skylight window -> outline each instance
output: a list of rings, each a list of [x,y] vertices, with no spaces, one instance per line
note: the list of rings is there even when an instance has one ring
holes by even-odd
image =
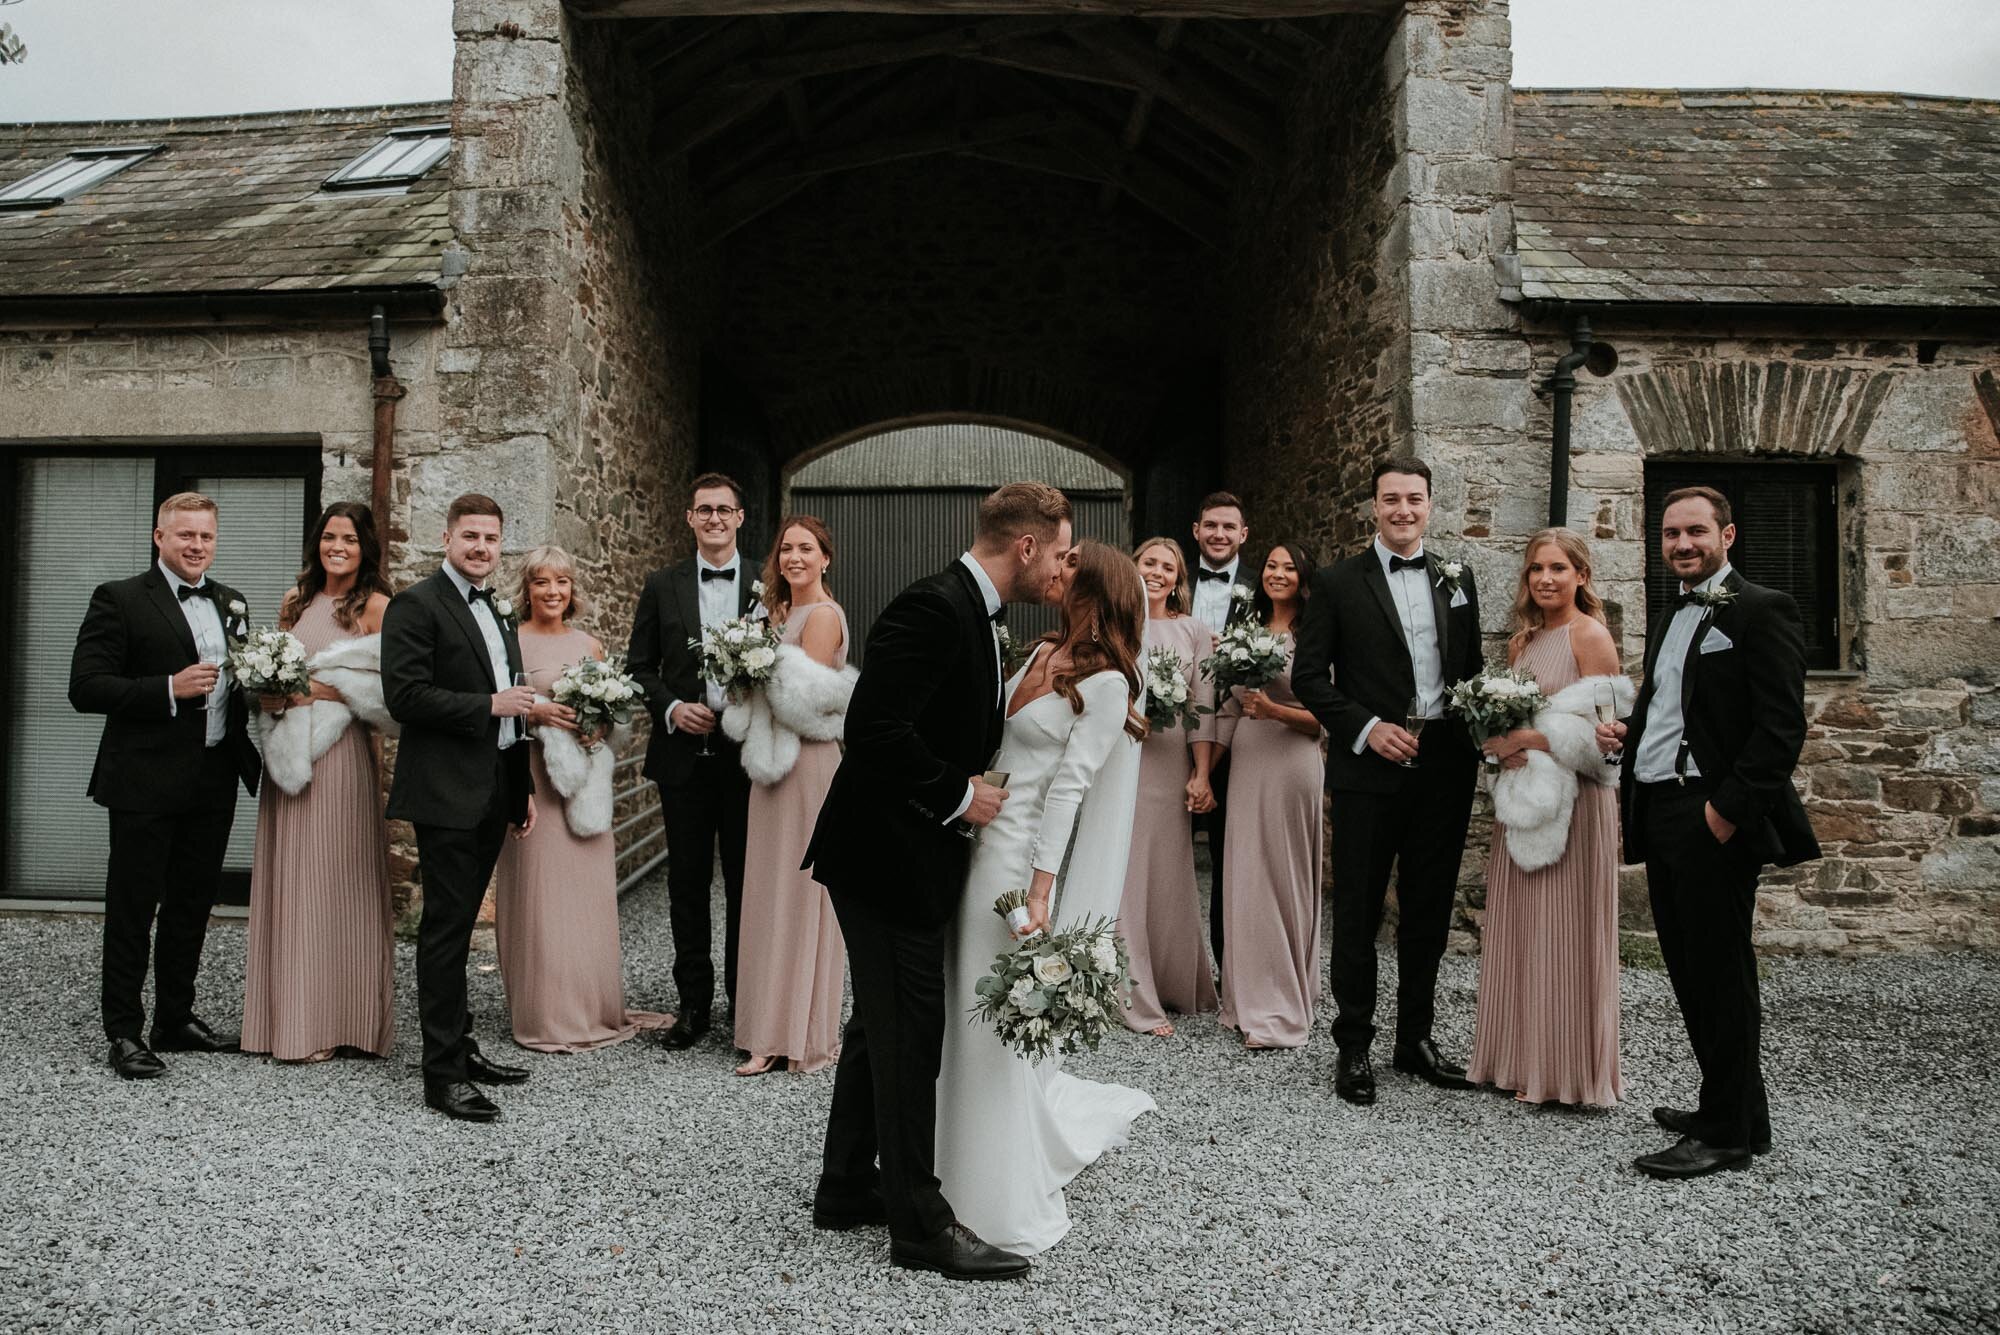
[[[122,146],[73,150],[61,161],[0,188],[0,209],[23,209],[48,207],[85,193],[113,175],[157,151],[158,145],[136,146]]]
[[[395,130],[323,182],[324,190],[375,189],[414,183],[446,156],[450,147],[449,125],[429,125]]]

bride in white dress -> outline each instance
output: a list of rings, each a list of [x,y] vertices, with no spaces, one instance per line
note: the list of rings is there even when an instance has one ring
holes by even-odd
[[[1014,942],[992,903],[1007,890],[1024,889],[1043,903],[1054,890],[1054,925],[1058,930],[1089,918],[1114,918],[1123,888],[1136,799],[1140,748],[1127,725],[1144,730],[1137,706],[1139,653],[1146,605],[1135,566],[1120,550],[1086,541],[1071,550],[1064,573],[1063,638],[1039,644],[1007,685],[1005,738],[993,768],[1007,772],[1009,796],[999,816],[979,835],[946,963],[947,1024],[940,1079],[935,1162],[944,1193],[962,1223],[995,1246],[1026,1255],[1047,1250],[1069,1230],[1063,1186],[1106,1150],[1124,1144],[1133,1120],[1156,1106],[1144,1091],[1079,1079],[1062,1071],[1056,1057],[1035,1066],[1013,1053],[984,1022],[967,1023],[977,981]]]

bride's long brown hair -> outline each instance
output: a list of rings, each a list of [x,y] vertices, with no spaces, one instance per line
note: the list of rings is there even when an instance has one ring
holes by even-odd
[[[1043,638],[1055,653],[1067,649],[1069,666],[1051,672],[1051,689],[1068,701],[1076,713],[1082,713],[1083,703],[1077,682],[1100,671],[1115,670],[1123,674],[1135,702],[1142,688],[1138,665],[1147,611],[1144,588],[1133,559],[1108,544],[1085,539],[1074,547],[1075,573],[1061,607],[1061,625],[1057,631]],[[1144,740],[1149,729],[1144,717],[1129,707],[1124,731],[1135,740]]]

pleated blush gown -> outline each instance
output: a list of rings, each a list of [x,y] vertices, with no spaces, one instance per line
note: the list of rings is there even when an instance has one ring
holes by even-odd
[[[294,797],[266,778],[261,786],[252,867],[242,1050],[286,1061],[304,1060],[344,1046],[384,1057],[393,1045],[393,912],[387,862],[387,830],[381,813],[379,780],[370,727],[356,719],[313,766],[311,783]],[[305,607],[291,630],[310,654],[363,633],[337,624],[333,599],[322,593]]]
[[[1534,872],[1523,871],[1506,854],[1504,825],[1494,823],[1488,870],[1475,1043],[1467,1074],[1472,1081],[1514,1091],[1524,1101],[1610,1107],[1621,1099],[1617,867],[1619,840],[1617,793],[1613,782],[1598,783],[1580,779],[1565,852],[1558,862]],[[1526,645],[1516,666],[1532,674],[1548,696],[1579,680],[1567,626],[1537,633]],[[1617,772],[1606,766],[1607,781]]]

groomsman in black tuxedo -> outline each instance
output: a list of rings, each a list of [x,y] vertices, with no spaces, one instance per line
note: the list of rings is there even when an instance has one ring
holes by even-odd
[[[194,1013],[196,976],[235,809],[237,782],[255,795],[262,765],[248,735],[246,704],[225,662],[229,646],[247,633],[247,607],[237,592],[207,577],[217,538],[217,506],[208,496],[190,492],[170,496],[159,506],[153,538],[158,560],[138,576],[101,585],[94,591],[73,652],[68,700],[80,712],[107,715],[87,794],[109,811],[109,844],[102,954],[102,1013],[112,1069],[127,1080],[158,1077],[167,1070],[156,1051],[234,1051],[236,1036],[217,1034]],[[145,1020],[142,990],[151,953],[157,995],[150,1045],[141,1038]]]
[[[418,842],[422,905],[417,951],[418,997],[426,1104],[452,1118],[490,1123],[500,1111],[476,1086],[525,1082],[528,1071],[486,1060],[472,1036],[465,975],[470,939],[509,824],[525,836],[536,820],[524,720],[534,702],[533,690],[513,684],[522,667],[512,610],[486,585],[502,556],[502,508],[488,496],[466,493],[447,507],[444,567],[391,599],[382,627],[382,676],[387,708],[402,727],[387,815],[412,822]]]
[[[855,1007],[843,1037],[813,1215],[815,1227],[832,1230],[887,1225],[893,1264],[967,1280],[1016,1278],[1029,1273],[1028,1260],[987,1243],[957,1221],[935,1173],[936,1097],[945,1025],[965,1018],[948,1011],[943,987],[946,944],[967,874],[974,833],[996,818],[1008,794],[982,777],[1002,740],[1002,665],[996,628],[1007,601],[1052,602],[1059,565],[1071,542],[1070,505],[1059,490],[1041,483],[1013,483],[982,500],[974,547],[951,566],[899,593],[873,626],[845,723],[845,750],[805,856],[805,866],[828,891],[848,948]],[[1031,906],[1031,923],[1047,925],[1047,905]]]
[[[1727,561],[1735,533],[1729,501],[1710,487],[1689,487],[1668,494],[1662,518],[1662,554],[1680,583],[1680,596],[1657,614],[1649,632],[1642,685],[1630,722],[1600,726],[1600,744],[1627,753],[1621,776],[1624,857],[1645,863],[1656,932],[1702,1077],[1695,1109],[1655,1108],[1654,1119],[1681,1139],[1669,1149],[1637,1158],[1636,1167],[1657,1178],[1688,1178],[1742,1165],[1771,1147],[1771,1124],[1759,1053],[1760,1005],[1752,930],[1757,882],[1765,863],[1787,866],[1820,857],[1820,849],[1791,779],[1805,735],[1803,627],[1791,596],[1744,580]]]
[[[1432,503],[1430,469],[1419,459],[1404,456],[1378,463],[1373,476],[1376,536],[1367,551],[1315,573],[1297,637],[1294,691],[1329,734],[1326,782],[1332,801],[1331,987],[1338,1007],[1332,1030],[1339,1050],[1335,1091],[1351,1104],[1370,1105],[1377,1095],[1371,1059],[1377,984],[1376,941],[1392,866],[1396,871],[1398,974],[1395,1067],[1443,1088],[1469,1088],[1463,1068],[1442,1055],[1432,1037],[1436,977],[1448,936],[1478,761],[1468,731],[1444,711],[1445,691],[1483,668],[1477,595],[1470,566],[1435,558],[1423,548]],[[1414,716],[1426,721],[1416,734],[1404,726]]]
[[[736,540],[745,515],[741,486],[724,474],[709,473],[695,478],[685,518],[696,539],[696,556],[651,573],[642,590],[627,652],[627,670],[643,687],[653,722],[643,773],[659,786],[667,841],[670,921],[675,953],[673,971],[681,1008],[662,1040],[669,1049],[687,1049],[711,1029],[715,977],[712,955],[711,884],[719,852],[725,897],[723,993],[733,1009],[737,975],[740,913],[750,785],[735,744],[718,730],[725,703],[721,686],[701,680],[698,642],[704,629],[751,612],[758,600],[755,575],[746,568]]]
[[[1252,613],[1250,596],[1236,597],[1239,588],[1250,594],[1252,582],[1243,578],[1241,553],[1249,534],[1241,500],[1229,491],[1215,491],[1202,500],[1193,529],[1198,555],[1192,571],[1193,587],[1191,614],[1217,633]],[[1226,799],[1229,752],[1223,748],[1209,777],[1216,804],[1212,811],[1192,817],[1196,829],[1206,831],[1211,867],[1210,921],[1213,958],[1218,970],[1223,959],[1224,933],[1222,850],[1226,832]]]

